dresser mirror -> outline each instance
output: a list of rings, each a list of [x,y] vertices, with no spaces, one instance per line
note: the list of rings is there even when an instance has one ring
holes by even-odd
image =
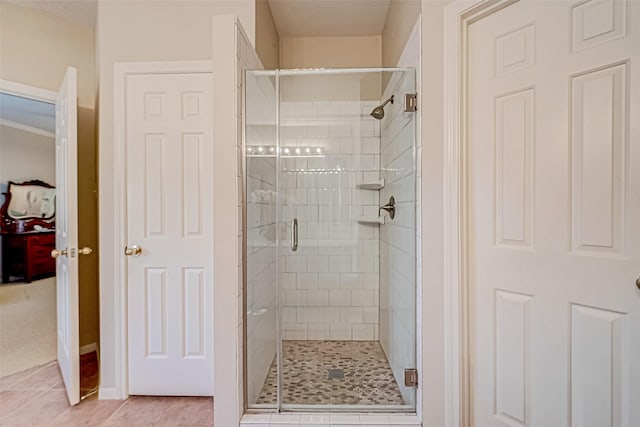
[[[36,180],[19,183],[9,181],[4,203],[0,209],[0,215],[2,220],[0,225],[3,232],[17,232],[30,231],[42,229],[53,229],[55,225],[55,202],[56,188],[42,181]]]

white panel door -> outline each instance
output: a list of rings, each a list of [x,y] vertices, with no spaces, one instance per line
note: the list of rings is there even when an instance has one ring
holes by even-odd
[[[634,282],[640,273],[640,2],[593,0],[575,2],[522,0],[471,24],[468,35],[468,137],[467,141],[468,271],[470,318],[472,424],[477,427],[503,426],[578,427],[640,426],[640,291]]]
[[[147,395],[178,395],[213,396],[213,228],[212,217],[213,201],[212,83],[211,74],[160,74],[132,75],[127,78],[126,103],[127,191],[127,241],[131,252],[137,244],[142,253],[128,255],[128,311],[129,393]],[[236,191],[232,184],[228,191]]]
[[[55,138],[56,156],[56,248],[52,256],[56,255],[57,353],[59,367],[62,375],[70,404],[74,405],[79,402],[80,376],[79,355],[79,320],[78,235],[77,168],[77,69],[68,67],[56,99],[56,134]]]

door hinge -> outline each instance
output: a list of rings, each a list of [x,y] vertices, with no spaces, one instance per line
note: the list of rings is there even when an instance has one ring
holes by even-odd
[[[416,112],[417,110],[417,93],[409,93],[405,94],[405,112]]]
[[[418,385],[418,376],[417,369],[405,369],[404,372],[404,380],[405,386],[410,387],[417,387]]]

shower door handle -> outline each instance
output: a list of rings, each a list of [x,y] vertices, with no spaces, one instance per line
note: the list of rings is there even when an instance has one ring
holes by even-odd
[[[294,218],[291,223],[291,250],[293,251],[297,251],[298,245],[298,223],[297,218]]]

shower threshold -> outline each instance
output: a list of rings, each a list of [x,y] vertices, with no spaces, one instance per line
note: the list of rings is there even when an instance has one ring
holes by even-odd
[[[414,407],[406,405],[383,350],[378,341],[301,341],[287,340],[283,342],[282,403],[282,410],[289,411],[299,410],[364,411],[378,410],[393,411],[411,411]],[[277,363],[274,359],[256,404],[272,404],[277,404]]]

